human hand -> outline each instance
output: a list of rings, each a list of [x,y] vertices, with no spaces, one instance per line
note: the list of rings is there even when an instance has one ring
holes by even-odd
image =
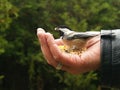
[[[62,66],[61,70],[67,71],[68,72],[74,74],[84,73],[89,71],[98,69],[100,65],[100,36],[98,36],[88,39],[87,42],[86,46],[87,50],[81,54],[81,56],[73,54],[66,53],[61,51],[58,47],[59,45],[63,44],[62,40],[60,39],[54,39],[52,35],[53,34],[47,33],[42,29],[38,29],[37,31],[37,35],[40,43],[41,45],[41,49],[44,56],[48,63],[49,64],[56,68],[58,64],[58,63],[62,63],[63,66]]]

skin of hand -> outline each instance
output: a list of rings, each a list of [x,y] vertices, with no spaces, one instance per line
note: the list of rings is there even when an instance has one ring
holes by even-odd
[[[47,33],[41,28],[37,30],[37,34],[38,38],[41,48],[42,52],[44,56],[47,61],[47,63],[51,65],[56,68],[56,65],[57,67],[58,63],[62,63],[63,65],[61,70],[63,70],[73,74],[78,74],[87,72],[98,69],[100,66],[100,36],[96,36],[91,38],[87,40],[87,45],[86,43],[87,50],[84,52],[83,52],[81,56],[73,54],[66,53],[61,51],[58,47],[58,46],[63,44],[62,40],[60,39],[54,39],[53,35],[49,33]]]

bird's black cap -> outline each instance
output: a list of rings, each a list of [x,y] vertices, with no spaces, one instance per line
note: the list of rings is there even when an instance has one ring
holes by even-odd
[[[72,29],[65,25],[60,25],[56,27],[55,30],[59,29],[60,28],[66,28],[70,30]]]

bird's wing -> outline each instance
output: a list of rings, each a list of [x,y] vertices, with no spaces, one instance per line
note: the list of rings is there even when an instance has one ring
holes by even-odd
[[[69,40],[76,39],[84,38],[82,39],[91,37],[95,36],[100,35],[100,32],[74,32],[70,34],[67,36],[68,41]]]
[[[99,35],[109,37],[110,36],[114,37],[115,36],[114,33],[101,33],[98,31],[90,31],[88,32],[73,32],[67,36],[68,41],[69,40],[76,39],[81,39],[81,38],[85,39],[91,37],[93,37]]]

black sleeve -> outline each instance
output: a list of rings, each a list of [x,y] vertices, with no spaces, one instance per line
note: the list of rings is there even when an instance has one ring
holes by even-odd
[[[113,87],[115,87],[120,88],[120,29],[116,29],[118,30],[101,30],[101,70],[100,68],[101,72],[100,74],[101,76],[101,82],[102,86]],[[102,33],[111,33],[111,35],[107,36],[102,36]]]

